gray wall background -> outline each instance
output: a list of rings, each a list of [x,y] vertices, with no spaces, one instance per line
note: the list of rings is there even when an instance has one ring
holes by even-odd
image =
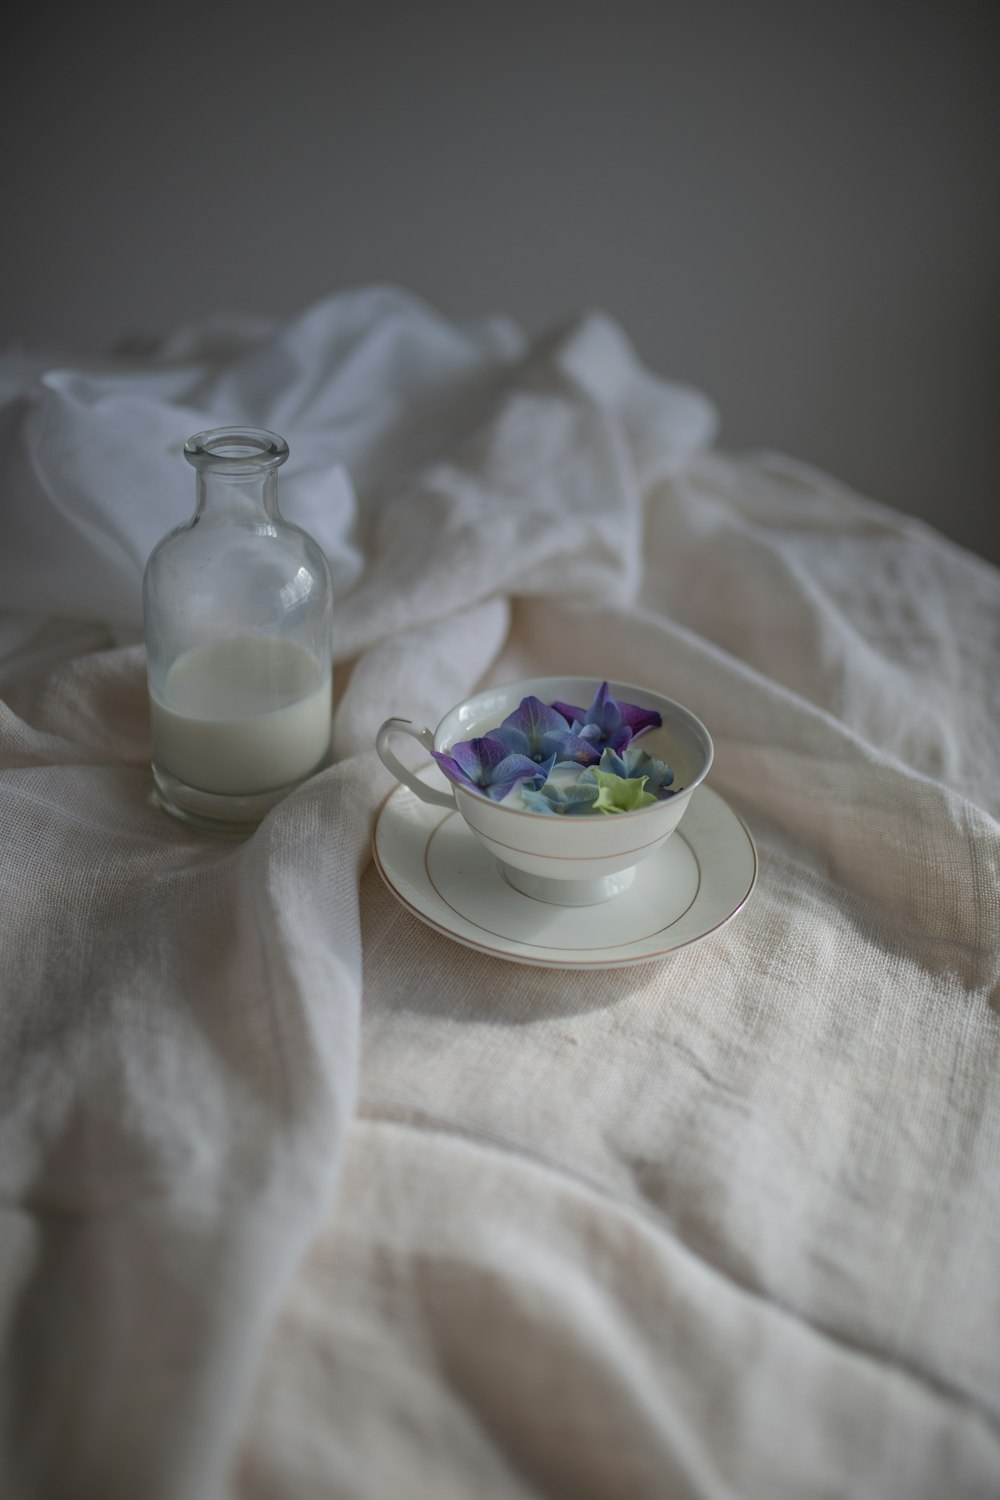
[[[1000,325],[1000,5],[963,0],[634,3],[388,4],[246,5],[35,7],[5,51],[6,181],[0,340],[90,351],[165,330],[213,309],[289,312],[330,291],[375,280],[407,285],[453,316],[507,310],[534,332],[599,305],[619,319],[650,366],[703,388],[720,406],[726,448],[776,448],[816,463],[1000,562],[1000,430],[998,352]]]

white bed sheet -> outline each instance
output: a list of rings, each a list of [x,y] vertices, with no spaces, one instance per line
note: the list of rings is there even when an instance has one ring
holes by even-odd
[[[402,292],[377,287],[329,299],[289,322],[218,319],[186,331],[148,360],[8,359],[3,370],[0,728],[2,1310],[5,1414],[0,1490],[27,1497],[462,1497],[985,1496],[1000,1491],[1000,573],[927,529],[784,457],[719,452],[711,403],[642,369],[617,325],[595,314],[533,346],[504,318],[456,327]],[[642,969],[564,974],[510,965],[453,945],[397,906],[368,861],[372,819],[392,784],[371,750],[375,727],[392,712],[432,723],[476,683],[579,672],[640,682],[689,704],[710,726],[718,751],[711,784],[745,816],[761,850],[760,884],[744,913],[704,944]],[[151,801],[138,581],[148,547],[190,509],[190,477],[178,448],[190,431],[237,420],[276,427],[292,445],[284,507],[324,541],[338,585],[335,761],[238,846],[190,832],[161,815]]]

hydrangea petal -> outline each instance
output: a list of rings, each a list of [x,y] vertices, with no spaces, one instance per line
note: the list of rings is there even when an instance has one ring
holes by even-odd
[[[452,756],[442,752],[431,751],[431,755],[447,778],[454,784],[468,790],[481,791],[480,787],[470,777],[467,773]]]
[[[525,733],[506,722],[492,731],[492,736],[501,741],[508,749],[509,753],[521,754],[527,756],[531,753],[530,741]]]
[[[626,779],[630,773],[623,757],[610,747],[605,747],[600,759],[600,770]]]
[[[624,751],[630,743],[632,738],[632,731],[627,725],[621,724],[607,739],[605,743],[618,753]]]
[[[575,724],[582,724],[586,717],[586,713],[584,709],[563,703],[559,701],[555,701],[552,706],[567,722],[571,727]]]
[[[623,720],[617,704],[611,694],[608,683],[604,681],[599,685],[586,716],[585,722],[598,725],[603,736],[608,736],[618,730]]]
[[[646,789],[661,799],[674,794],[668,790],[674,781],[674,772],[667,763],[656,758],[640,746],[632,744],[620,755],[609,748],[604,751],[601,758],[600,769],[627,778],[645,777],[647,781]]]
[[[520,783],[531,780],[536,788],[542,785],[550,773],[554,765],[554,758],[540,765],[528,757],[517,755],[509,755],[493,769],[489,782],[482,788],[491,800],[500,801]]]
[[[596,770],[591,770],[584,774],[595,779],[600,791],[594,806],[594,810],[611,814],[637,810],[654,805],[657,799],[653,794],[645,791],[645,778],[622,778],[612,773]]]
[[[578,782],[564,786],[547,783],[538,791],[522,786],[522,799],[529,810],[567,815],[578,815],[588,811],[597,798],[599,790],[595,782],[582,787]]]
[[[634,739],[645,733],[651,728],[662,726],[662,715],[656,710],[643,708],[639,706],[619,702],[617,706],[622,719],[629,728]]]
[[[579,782],[564,788],[563,793],[567,813],[587,811],[597,799],[600,789],[594,785],[587,785],[581,786]]]
[[[452,745],[451,751],[454,758],[470,778],[481,787],[487,784],[491,772],[511,753],[503,742],[489,735],[467,741],[461,741]]]
[[[607,681],[601,683],[589,708],[585,709],[557,701],[551,706],[563,716],[574,730],[579,733],[584,728],[596,726],[604,743],[609,743],[622,724],[628,727],[632,738],[638,737],[649,729],[662,725],[662,717],[658,711],[618,701],[612,697]]]
[[[579,738],[590,742],[600,750],[610,743],[618,751],[630,742],[632,732],[624,722],[615,701],[610,693],[608,683],[604,680],[597,689],[593,701],[587,710],[582,710],[571,705],[557,702],[552,706],[561,714],[569,719],[571,732]]]
[[[562,721],[562,716],[555,707],[550,707],[532,694],[522,699],[517,709],[507,716],[500,727],[513,729],[521,733],[533,747],[539,745],[543,735],[553,732],[561,732],[566,728]]]
[[[546,744],[552,744],[555,750],[557,763],[562,764],[574,763],[585,766],[597,764],[600,759],[600,750],[592,741],[565,730],[558,736],[546,736]]]
[[[541,764],[524,755],[512,754],[504,743],[493,735],[453,743],[450,754],[433,751],[433,757],[447,777],[456,785],[483,793],[492,800],[499,801],[521,782],[530,780],[539,787],[550,773],[555,763],[554,754]]]
[[[525,784],[522,786],[521,793],[522,800],[526,808],[530,811],[547,815],[555,815],[557,810],[552,801],[541,792],[534,789]]]

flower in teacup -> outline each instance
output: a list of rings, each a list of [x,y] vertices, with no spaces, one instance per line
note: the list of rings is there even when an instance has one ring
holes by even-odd
[[[580,775],[577,786],[593,784],[598,788],[598,794],[592,805],[592,811],[612,814],[638,810],[655,805],[657,798],[645,790],[646,778],[624,778],[597,768],[589,768]]]
[[[609,747],[619,753],[627,747],[632,740],[651,728],[662,724],[662,718],[658,711],[616,701],[610,693],[608,684],[606,680],[600,684],[590,708],[584,709],[557,701],[552,706],[568,723],[573,734],[590,742],[599,750]]]
[[[609,747],[603,751],[598,769],[626,779],[645,778],[645,789],[661,800],[674,796],[678,789],[671,789],[675,774],[668,764],[652,756],[640,746],[631,745],[619,754]]]
[[[560,787],[549,781],[538,791],[525,784],[521,789],[522,801],[528,810],[545,814],[577,815],[591,811],[599,795],[599,787],[594,783],[582,785],[579,780],[575,783]]]
[[[495,729],[490,731],[490,736],[502,741],[511,753],[526,756],[539,765],[547,763],[554,754],[557,763],[597,764],[600,752],[592,742],[573,733],[568,727],[563,715],[533,695],[523,698],[518,707]]]
[[[456,786],[475,791],[499,802],[518,785],[530,781],[537,787],[543,784],[555,764],[555,756],[540,764],[524,755],[512,753],[504,742],[492,735],[452,744],[451,754],[435,751],[431,752],[440,769]]]

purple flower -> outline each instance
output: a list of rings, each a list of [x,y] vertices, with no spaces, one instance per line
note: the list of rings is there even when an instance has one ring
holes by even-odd
[[[450,754],[432,751],[433,757],[444,774],[457,786],[483,794],[498,803],[517,785],[531,781],[537,788],[542,785],[555,764],[555,756],[540,764],[522,754],[512,753],[505,743],[493,735],[452,744]]]
[[[559,702],[553,703],[553,708],[565,719],[574,735],[593,744],[599,752],[609,747],[619,755],[637,737],[649,729],[663,724],[659,712],[634,705],[618,702],[613,698],[606,681],[601,683],[588,710]]]
[[[562,714],[532,695],[523,699],[516,710],[507,717],[499,727],[490,732],[490,737],[499,740],[506,745],[510,753],[527,757],[539,765],[548,762],[554,754],[557,763],[573,762],[584,765],[597,764],[601,752],[587,739],[574,734],[568,727]]]

